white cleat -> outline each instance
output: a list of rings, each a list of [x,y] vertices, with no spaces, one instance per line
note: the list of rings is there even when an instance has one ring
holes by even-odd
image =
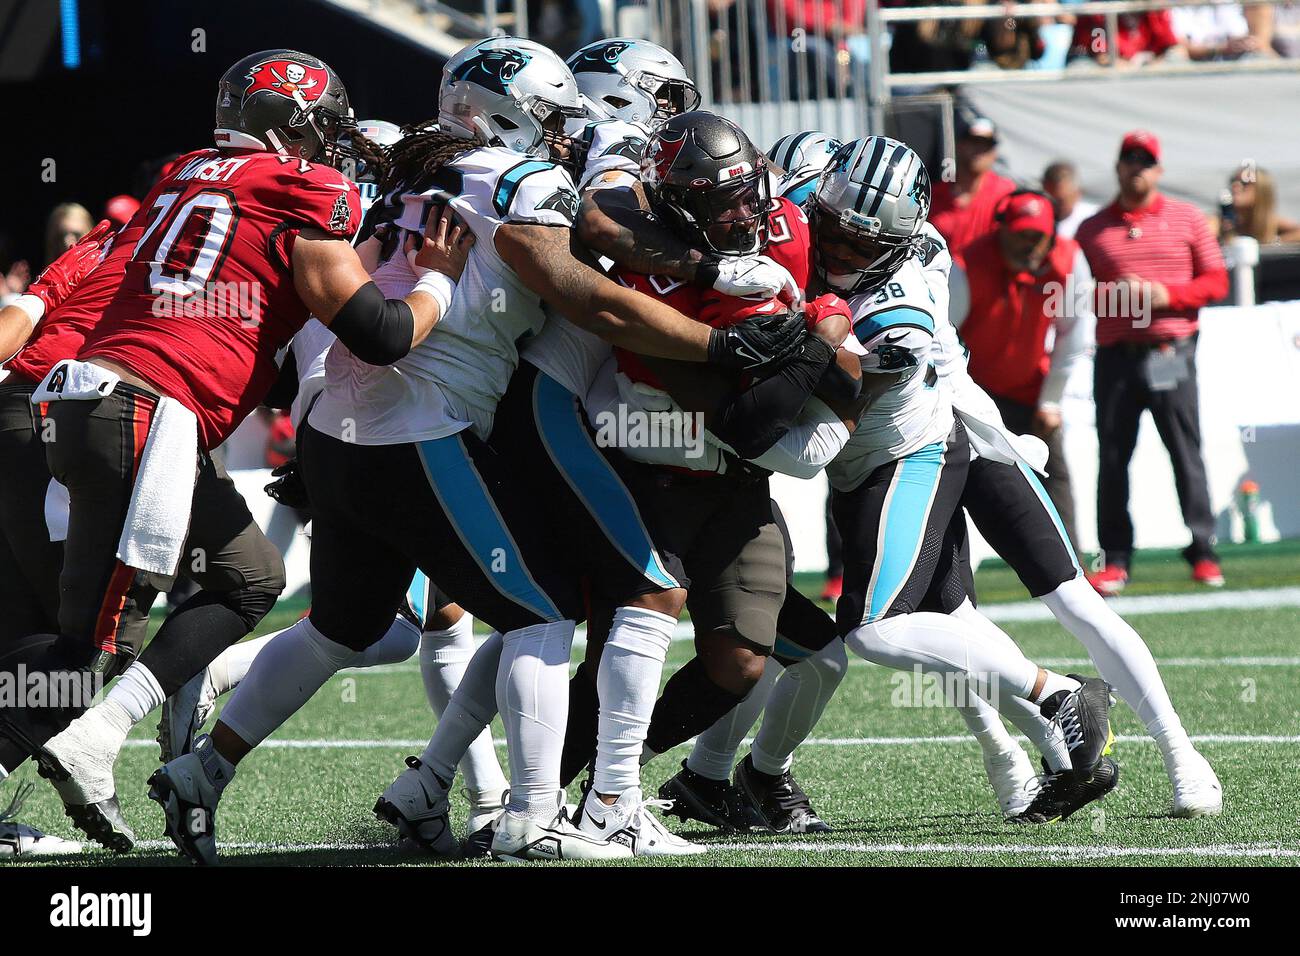
[[[171,697],[165,701],[161,709],[157,740],[159,744],[162,764],[169,763],[193,749],[194,741],[214,711],[217,698],[216,690],[211,681],[209,669],[196,675]]]
[[[52,782],[64,805],[66,814],[78,828],[102,845],[117,852],[126,852],[134,846],[135,836],[124,821],[115,791],[113,769],[123,738],[123,732],[106,716],[106,708],[112,703],[92,708],[73,721],[64,731],[47,741],[38,757],[39,773]]]
[[[506,862],[520,862],[530,860],[598,860],[627,859],[633,856],[632,850],[624,844],[601,839],[594,839],[574,826],[562,810],[546,825],[505,810],[494,825],[491,854],[494,859]]]
[[[215,865],[218,861],[215,821],[220,792],[208,776],[199,755],[199,749],[210,746],[210,738],[202,737],[196,743],[196,750],[181,756],[154,772],[149,779],[149,797],[163,807],[166,823],[166,833],[181,853],[193,863],[203,865]]]
[[[1170,773],[1174,788],[1172,812],[1174,817],[1189,818],[1219,815],[1222,810],[1223,796],[1221,783],[1207,760],[1197,752],[1193,751],[1190,756],[1183,759]]]
[[[1015,746],[1013,750],[991,754],[983,753],[983,760],[988,779],[994,790],[1004,817],[1009,819],[1023,813],[1033,801],[1038,789],[1038,777],[1030,760],[1021,747]]]
[[[460,848],[453,834],[449,818],[448,788],[431,769],[416,757],[411,756],[406,759],[407,768],[383,793],[376,803],[374,813],[397,828],[401,836],[426,852],[445,857],[458,855]]]
[[[685,840],[670,832],[651,811],[651,807],[663,810],[671,809],[673,800],[645,800],[639,787],[622,792],[615,804],[606,805],[589,790],[582,805],[578,829],[592,839],[602,839],[627,846],[635,856],[691,856],[707,852],[705,847]]]
[[[8,807],[0,812],[0,861],[22,857],[63,855],[80,853],[84,849],[81,843],[46,834],[28,825],[17,823],[15,818],[33,788],[32,784],[19,785],[15,795]]]

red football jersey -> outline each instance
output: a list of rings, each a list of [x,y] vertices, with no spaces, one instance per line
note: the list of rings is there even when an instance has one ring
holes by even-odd
[[[200,442],[205,449],[219,445],[265,395],[278,372],[274,357],[310,316],[294,287],[290,265],[293,240],[302,228],[315,228],[340,238],[350,238],[361,220],[358,188],[335,169],[272,153],[205,150],[183,156],[149,193],[139,211],[122,230],[102,268],[118,260],[124,272],[120,286],[95,324],[86,333],[78,358],[103,357],[118,362],[189,408],[198,417]]]
[[[614,271],[615,278],[627,286],[662,301],[687,316],[717,328],[724,328],[756,315],[773,314],[784,311],[785,306],[776,299],[728,296],[711,289],[702,290],[665,276],[648,276],[617,267]],[[812,271],[812,242],[808,219],[801,208],[787,199],[779,197],[769,218],[769,240],[762,254],[788,269],[802,290],[807,288]],[[660,387],[659,382],[637,354],[616,347],[615,352],[620,370],[633,380]]]

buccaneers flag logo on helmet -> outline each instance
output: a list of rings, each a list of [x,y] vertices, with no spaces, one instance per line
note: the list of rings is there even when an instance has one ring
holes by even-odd
[[[243,92],[244,101],[260,91],[268,91],[293,100],[303,107],[319,98],[326,90],[329,84],[329,76],[326,69],[307,65],[287,59],[272,59],[251,67],[248,72],[249,83]]]

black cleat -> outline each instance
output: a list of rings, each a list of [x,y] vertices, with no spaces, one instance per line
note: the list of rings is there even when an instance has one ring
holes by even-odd
[[[746,799],[753,813],[759,817],[764,830],[774,833],[832,833],[832,828],[822,820],[811,806],[809,798],[788,770],[777,777],[757,771],[752,762],[752,755],[747,755],[737,768],[735,776],[736,787]]]
[[[1089,777],[1082,777],[1077,771],[1047,772],[1041,780],[1041,788],[1028,808],[1017,816],[1010,818],[1013,823],[1042,824],[1063,821],[1088,804],[1105,796],[1117,787],[1119,776],[1119,768],[1115,761],[1108,757],[1103,757]]]
[[[126,823],[116,793],[107,799],[89,804],[78,804],[64,801],[64,813],[80,831],[105,848],[117,853],[126,853],[134,848],[136,841],[135,833]],[[58,785],[70,779],[70,775],[55,755],[42,747],[36,757],[38,775]]]
[[[672,801],[672,808],[664,811],[664,816],[679,816],[683,821],[696,820],[709,826],[728,832],[748,832],[762,825],[749,810],[740,791],[728,781],[711,779],[689,769],[683,760],[681,771],[662,785],[657,793],[660,799]]]
[[[1060,691],[1045,700],[1040,707],[1042,716],[1058,726],[1062,731],[1074,770],[1086,778],[1090,777],[1102,757],[1111,753],[1114,740],[1109,718],[1111,705],[1110,686],[1101,678],[1090,678],[1072,674],[1068,676],[1082,685],[1073,692]]]

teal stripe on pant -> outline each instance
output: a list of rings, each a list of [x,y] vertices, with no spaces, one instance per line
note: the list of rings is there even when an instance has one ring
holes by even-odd
[[[614,547],[650,581],[662,588],[671,589],[681,586],[667,571],[641,518],[635,503],[616,471],[596,446],[580,418],[581,412],[574,395],[540,370],[534,383],[533,410],[540,436],[554,464]]]
[[[407,591],[407,599],[422,626],[427,621],[426,612],[432,609],[428,608],[429,578],[421,571],[417,570]]]
[[[500,593],[549,622],[564,620],[564,616],[533,578],[459,435],[452,436],[421,442],[417,445],[429,481],[446,515],[466,548],[473,556],[486,577]]]
[[[1026,465],[1022,462],[1016,462],[1019,468],[1052,519],[1072,564],[1079,574],[1083,573],[1078,562],[1075,550],[1057,510],[1048,494],[1035,473]]]
[[[924,536],[934,496],[944,464],[944,442],[935,442],[900,460],[893,478],[882,518],[884,529],[880,542],[881,553],[876,555],[876,571],[869,591],[867,608],[863,623],[871,623],[883,617],[914,570]]]

